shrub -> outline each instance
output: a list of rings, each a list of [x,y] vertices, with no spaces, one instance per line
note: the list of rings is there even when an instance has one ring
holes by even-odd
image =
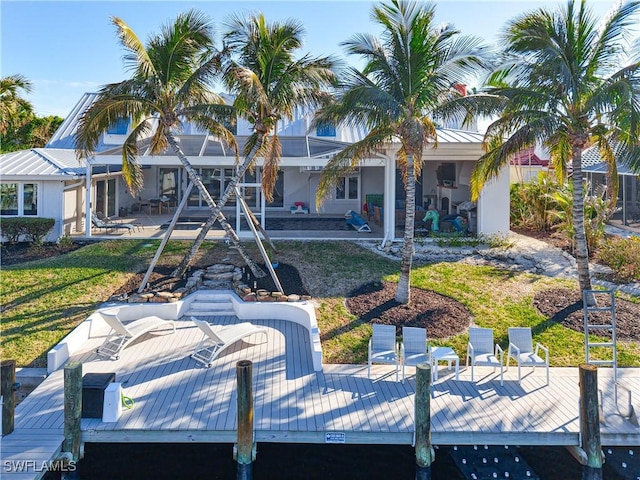
[[[540,172],[534,181],[526,183],[513,183],[510,187],[510,209],[511,215],[510,219],[513,226],[534,230],[543,231],[550,231],[559,220],[552,214],[558,207],[555,197],[555,193],[564,187],[552,178],[548,173]]]
[[[588,250],[590,252],[595,252],[604,238],[606,221],[610,218],[612,212],[609,201],[606,197],[606,188],[602,185],[597,187],[594,191],[592,195],[587,195],[588,185],[584,185],[584,224]],[[573,203],[573,185],[569,184],[564,188],[557,191],[554,195],[558,208],[553,214],[560,221],[554,228],[565,233],[572,243],[575,249],[575,232],[572,209]]]
[[[22,237],[29,242],[40,244],[51,230],[55,224],[55,220],[50,218],[42,218],[15,217],[11,218],[3,218],[0,224],[0,237],[6,239],[10,244],[14,244],[20,241]]]
[[[621,238],[619,237],[611,237],[604,240],[601,245],[596,257],[599,262],[608,266],[613,269],[617,280],[624,282],[640,281],[640,237]]]
[[[58,245],[62,248],[68,248],[72,246],[73,244],[73,240],[68,234],[64,234],[66,235],[60,237],[58,240]]]

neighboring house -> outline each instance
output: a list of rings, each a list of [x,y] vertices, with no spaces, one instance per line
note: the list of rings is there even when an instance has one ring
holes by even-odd
[[[623,224],[628,225],[630,218],[637,222],[640,217],[640,174],[631,170],[622,160],[616,159],[616,166],[618,173],[618,203],[619,211],[622,215],[621,219]],[[597,146],[593,146],[586,149],[582,155],[582,169],[592,191],[599,185],[607,185],[606,176],[608,168],[607,164],[602,159]]]
[[[54,240],[65,234],[92,233],[83,220],[89,211],[101,211],[109,216],[116,216],[122,211],[138,208],[152,198],[168,197],[179,203],[189,180],[173,152],[155,156],[146,155],[143,144],[139,160],[144,168],[144,189],[132,197],[120,174],[121,163],[120,148],[130,126],[126,120],[115,125],[102,137],[95,156],[87,162],[75,160],[74,137],[79,117],[95,99],[97,94],[85,94],[45,147],[0,156],[1,216],[30,215],[54,218],[57,222],[48,240]],[[281,171],[276,184],[273,202],[266,203],[259,187],[261,160],[257,160],[254,172],[245,176],[244,195],[252,209],[261,211],[263,220],[268,214],[287,214],[296,202],[305,202],[310,214],[342,216],[350,209],[361,213],[368,198],[382,198],[384,211],[403,210],[404,191],[394,158],[400,144],[392,143],[364,162],[336,188],[320,209],[316,209],[315,196],[321,173],[329,158],[347,145],[362,138],[366,132],[357,129],[326,126],[307,132],[313,115],[302,112],[295,121],[282,121],[278,129],[282,145]],[[438,148],[424,151],[424,166],[416,190],[417,208],[425,208],[432,203],[443,213],[456,213],[456,205],[470,200],[470,176],[476,161],[482,154],[482,134],[458,129],[438,128]],[[213,137],[188,125],[178,137],[182,148],[215,200],[220,196],[232,175],[236,159],[234,153]],[[488,234],[509,232],[509,176],[506,167],[499,177],[487,183],[477,203],[477,233]],[[206,212],[206,204],[195,189],[187,200],[186,212]],[[383,216],[383,233],[386,241],[395,239],[396,215]],[[239,119],[235,134],[241,150],[250,132],[250,124]],[[235,199],[231,199],[224,210],[231,213],[236,211]]]
[[[509,173],[511,183],[526,183],[536,179],[540,172],[548,172],[549,168],[549,162],[548,155],[540,149],[537,149],[532,147],[524,150],[510,160]]]

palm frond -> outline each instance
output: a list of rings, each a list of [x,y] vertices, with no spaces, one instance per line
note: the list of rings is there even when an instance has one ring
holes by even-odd
[[[278,176],[279,168],[279,163],[282,153],[282,146],[278,136],[274,134],[268,138],[263,149],[264,161],[263,165],[262,186],[267,202],[273,202],[273,193]]]
[[[144,78],[150,78],[156,74],[154,65],[149,56],[146,48],[132,29],[121,19],[117,17],[112,17],[111,19],[117,31],[117,35],[121,44],[129,53],[124,56],[125,68],[138,72]]]
[[[151,130],[152,126],[150,120],[145,120],[137,125],[129,134],[125,140],[122,147],[122,176],[133,196],[143,188],[143,178],[142,169],[137,159],[139,155],[138,147],[138,143],[141,138],[145,138]],[[166,142],[166,138],[162,133],[162,129],[156,129],[156,136],[160,134],[160,138],[153,138],[152,144]]]

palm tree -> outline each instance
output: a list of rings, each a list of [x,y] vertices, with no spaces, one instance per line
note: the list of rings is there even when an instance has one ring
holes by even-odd
[[[481,158],[472,175],[472,188],[475,196],[488,179],[494,177],[508,162],[510,156],[525,148],[541,143],[549,148],[557,171],[564,174],[570,161],[573,189],[572,212],[579,285],[582,291],[591,289],[585,228],[582,162],[582,151],[591,144],[596,144],[610,165],[612,177],[616,178],[614,152],[619,157],[640,169],[640,59],[637,48],[634,56],[626,54],[633,51],[625,41],[637,20],[633,18],[640,6],[636,1],[615,5],[599,26],[584,1],[577,2],[570,0],[565,7],[553,11],[543,8],[521,15],[508,23],[503,36],[505,61],[491,76],[486,93],[461,99],[460,103],[476,113],[499,113],[500,117],[489,126],[486,135],[486,154]]]
[[[437,147],[436,117],[441,106],[460,95],[454,85],[468,81],[467,76],[484,66],[486,52],[478,39],[461,35],[449,25],[437,26],[434,21],[435,5],[412,1],[394,0],[389,3],[374,7],[372,17],[383,29],[381,35],[359,34],[344,43],[349,54],[358,55],[366,59],[366,65],[362,71],[351,68],[344,78],[337,101],[321,109],[315,119],[316,124],[366,125],[370,131],[363,139],[351,145],[330,160],[324,169],[317,194],[318,204],[329,193],[338,180],[358,165],[358,161],[373,154],[382,146],[396,139],[400,143],[397,160],[403,176],[406,193],[406,213],[400,277],[394,300],[405,304],[410,302],[410,277],[414,245],[415,201],[415,181],[421,170],[423,150],[428,146]]]
[[[312,57],[308,55],[295,59],[295,52],[302,47],[303,26],[295,20],[268,23],[262,13],[252,15],[231,17],[228,23],[228,32],[225,36],[226,47],[231,55],[226,65],[223,77],[229,91],[235,95],[234,108],[239,116],[249,121],[254,129],[245,146],[243,163],[237,166],[234,176],[189,251],[173,274],[179,276],[185,271],[215,220],[218,214],[235,191],[237,185],[258,156],[263,158],[262,185],[267,200],[271,200],[277,176],[281,154],[281,145],[276,131],[277,121],[284,119],[293,119],[296,109],[313,107],[326,100],[329,94],[326,89],[335,80],[334,61],[329,57]]]
[[[130,189],[135,194],[142,186],[142,170],[137,160],[139,140],[150,138],[150,154],[164,153],[170,145],[184,167],[190,179],[212,210],[216,209],[215,203],[182,150],[175,136],[186,120],[236,146],[234,137],[222,124],[231,117],[232,108],[224,104],[223,100],[211,90],[210,83],[220,71],[220,56],[214,47],[211,23],[201,13],[193,10],[178,16],[173,23],[163,27],[160,34],[153,36],[146,47],[131,29],[119,18],[113,18],[120,42],[128,53],[123,59],[133,72],[132,78],[121,82],[107,85],[100,90],[98,97],[82,116],[76,136],[76,150],[79,157],[92,156],[101,134],[119,119],[132,118],[133,126],[122,147],[122,174]],[[250,258],[242,246],[237,235],[221,213],[217,213],[223,227],[255,275],[265,275]]]
[[[33,108],[32,104],[20,96],[20,90],[29,94],[32,90],[32,84],[27,78],[22,75],[17,74],[0,78],[0,135],[4,135],[9,129],[20,127],[33,113]]]

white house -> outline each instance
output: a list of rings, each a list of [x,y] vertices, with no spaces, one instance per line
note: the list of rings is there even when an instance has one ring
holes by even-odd
[[[83,221],[89,211],[100,211],[114,217],[121,211],[139,208],[153,198],[167,197],[180,202],[187,185],[187,177],[177,157],[171,152],[155,156],[143,153],[139,159],[144,172],[144,189],[132,197],[120,175],[120,147],[130,126],[127,121],[117,123],[102,137],[95,156],[87,161],[75,159],[74,136],[80,116],[95,99],[97,94],[88,93],[83,96],[45,148],[0,155],[1,216],[30,215],[55,218],[55,227],[48,240],[54,240],[63,235],[83,232],[87,236],[91,235],[90,226]],[[329,158],[347,145],[361,138],[366,133],[353,128],[319,128],[309,132],[311,113],[300,112],[295,120],[281,122],[278,129],[282,144],[281,170],[276,185],[273,202],[265,203],[259,188],[250,185],[243,188],[245,198],[252,208],[263,209],[265,215],[287,214],[295,203],[303,201],[310,214],[342,216],[350,209],[361,213],[371,201],[382,202],[383,211],[395,213],[382,218],[384,240],[394,240],[396,233],[396,220],[403,210],[404,192],[394,160],[399,144],[391,143],[374,157],[362,161],[356,170],[335,190],[318,211],[315,205],[315,196],[321,173]],[[416,189],[417,209],[433,204],[443,213],[456,213],[457,205],[470,200],[470,176],[476,161],[482,154],[482,134],[458,129],[444,128],[438,130],[438,148],[424,151],[424,167]],[[214,199],[220,196],[233,173],[236,156],[214,137],[187,126],[178,138],[184,152],[199,173]],[[477,232],[482,234],[505,233],[509,231],[509,171],[506,167],[499,177],[485,186],[477,204]],[[184,212],[205,212],[206,204],[195,189],[188,198]],[[239,119],[236,138],[241,150],[250,132],[250,124]],[[257,159],[254,173],[245,175],[244,184],[255,184],[260,181],[261,160]],[[225,208],[231,213],[237,208],[233,199]]]

